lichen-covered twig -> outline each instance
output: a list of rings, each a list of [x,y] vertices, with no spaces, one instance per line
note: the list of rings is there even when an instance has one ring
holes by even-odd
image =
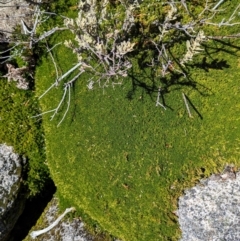
[[[201,47],[201,44],[206,38],[203,31],[201,29],[197,35],[195,39],[188,40],[186,41],[187,51],[185,55],[181,61],[180,60],[180,64],[184,66],[184,64],[192,60],[193,56],[203,50]]]
[[[27,90],[29,87],[28,83],[25,78],[24,75],[26,73],[27,69],[27,67],[16,68],[11,64],[6,64],[7,68],[8,68],[8,72],[7,74],[2,77],[4,77],[8,78],[8,82],[15,81],[17,82],[17,88]]]

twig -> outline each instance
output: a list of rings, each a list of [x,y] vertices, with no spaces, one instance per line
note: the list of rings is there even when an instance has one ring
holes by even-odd
[[[34,35],[38,24],[38,20],[41,12],[38,4],[35,9],[34,16],[36,13],[36,17],[33,28],[32,27],[30,38],[29,48],[31,49],[32,48],[33,38]],[[38,0],[37,4],[38,3],[40,4],[42,0]]]
[[[58,86],[59,82],[69,75],[71,73],[80,66],[83,64],[80,62],[77,64],[67,72],[56,80],[42,95],[38,97],[40,99],[48,93],[53,87]]]
[[[13,47],[6,49],[8,50],[2,51],[0,53],[1,54],[8,52],[9,52],[13,49],[19,45],[19,43],[15,44]]]
[[[53,110],[49,110],[45,112],[39,114],[31,117],[32,118],[34,118],[42,116],[48,113],[54,112],[56,109],[51,109]]]
[[[65,111],[63,116],[61,120],[60,121],[57,126],[59,126],[65,118],[67,113],[69,110],[71,99],[71,94],[70,89],[74,81],[76,81],[79,77],[84,71],[83,69],[81,72],[80,72],[73,78],[68,82],[66,83],[64,88],[64,92],[60,101],[57,107],[56,108],[42,113],[32,117],[33,118],[41,116],[48,113],[54,112],[50,120],[54,120],[53,119],[56,115],[61,107],[66,97],[68,91],[68,103],[66,111]],[[56,85],[56,81],[54,84],[50,86],[50,87],[46,92],[45,90],[44,94],[39,97],[40,98],[44,95],[52,88]]]
[[[68,89],[68,103],[67,108],[62,118],[58,124],[57,127],[60,125],[65,118],[65,117],[68,112],[70,106],[71,98],[71,91],[70,89],[74,81],[76,81],[83,72],[85,72],[83,69],[82,71],[78,73],[75,77],[65,84],[64,91],[64,92],[61,103],[59,104],[54,114],[51,119],[51,121],[54,117],[55,113],[57,113],[58,110],[62,104],[62,103],[65,98],[65,96]]]
[[[23,30],[25,35],[30,34],[31,34],[31,32],[28,28],[23,20],[21,18],[21,22]]]
[[[54,115],[52,115],[50,120],[54,120],[53,119],[58,112],[58,111],[60,108],[65,98],[67,92],[67,88],[64,88],[64,92],[62,98],[59,103],[53,114]]]
[[[47,42],[46,40],[47,53],[48,51],[49,53],[54,65],[57,78],[56,76],[57,80],[59,78],[57,65],[51,52],[52,47],[50,50]]]
[[[55,86],[57,86],[57,82],[55,81],[42,95],[38,97],[40,99],[45,95]]]
[[[75,70],[82,65],[82,62],[77,63],[73,68],[72,68],[59,78],[58,78],[56,82],[58,83],[66,77]]]
[[[188,114],[191,119],[192,117],[189,106],[187,102],[187,101],[186,97],[184,93],[182,93],[182,94],[184,101]]]
[[[57,225],[66,214],[70,212],[75,211],[75,208],[71,207],[73,208],[67,208],[64,213],[57,218],[53,223],[46,228],[41,230],[31,232],[30,235],[34,240],[36,237],[49,231]]]
[[[163,107],[165,111],[166,109],[166,107],[162,104],[160,103],[161,89],[159,86],[158,93],[158,94],[156,102],[156,106],[158,106],[158,105],[162,107],[162,109]]]
[[[220,4],[221,4],[226,0],[220,0],[212,9],[213,11],[217,9],[218,8]]]
[[[58,43],[54,45],[54,46],[49,49],[48,49],[47,53],[48,52],[52,51],[55,47],[63,43],[61,42]]]
[[[69,109],[71,100],[71,94],[70,85],[66,85],[68,86],[64,87],[68,89],[68,98],[69,96],[68,101],[67,108],[62,118],[58,124],[57,127],[59,127],[59,126],[65,118],[66,115]]]
[[[240,33],[232,35],[220,36],[207,36],[208,39],[216,40],[219,39],[225,39],[236,38],[240,38]]]
[[[65,27],[59,28],[60,27],[56,27],[48,31],[43,34],[36,40],[34,41],[37,42],[38,42],[42,40],[51,35],[57,31],[67,30],[69,29]]]
[[[240,23],[240,22],[231,23],[231,22],[235,17],[235,15],[237,11],[240,7],[240,3],[235,9],[232,14],[226,22],[225,19],[221,19],[223,20],[219,23],[205,22],[205,24],[207,24],[217,26],[219,27],[224,26],[232,26],[239,25]]]

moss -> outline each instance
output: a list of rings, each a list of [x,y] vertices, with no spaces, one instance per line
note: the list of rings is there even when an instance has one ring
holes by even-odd
[[[76,83],[70,112],[60,128],[56,128],[59,118],[49,122],[47,115],[44,119],[46,134],[48,162],[52,176],[61,194],[61,200],[65,200],[82,210],[99,223],[102,228],[123,239],[130,240],[163,240],[167,237],[174,240],[179,234],[175,217],[172,213],[176,207],[176,200],[184,188],[193,185],[200,178],[219,171],[226,162],[239,164],[238,139],[238,121],[237,94],[238,84],[235,80],[239,73],[239,69],[235,64],[237,58],[220,54],[214,58],[223,58],[228,62],[229,68],[222,70],[211,68],[206,72],[200,69],[192,68],[192,78],[198,83],[196,87],[178,84],[169,86],[169,93],[164,96],[166,105],[170,108],[166,111],[155,107],[154,101],[157,93],[149,93],[146,88],[139,86],[132,86],[133,80],[127,79],[122,87],[114,89],[108,88],[103,95],[101,90],[88,91],[86,87],[85,76]],[[39,95],[49,84],[49,80],[52,70],[49,60],[45,59],[42,66],[38,70],[38,91]],[[49,97],[41,100],[43,110],[47,110],[57,105],[61,89],[53,91]],[[189,119],[182,99],[181,92],[185,93],[195,106],[191,108],[193,119]],[[58,48],[55,54],[64,55],[66,60],[73,58],[69,52],[62,47]],[[144,82],[148,75],[134,76],[140,82]],[[67,61],[62,63],[61,69],[67,68]],[[127,96],[131,93],[131,101]]]
[[[186,65],[187,79],[179,75],[171,73],[164,78],[159,77],[160,69],[154,70],[147,65],[153,56],[145,42],[141,43],[140,49],[130,56],[133,64],[133,68],[121,87],[113,88],[88,90],[86,86],[87,80],[93,77],[87,73],[83,74],[80,79],[76,81],[72,90],[71,106],[67,116],[59,128],[56,127],[64,112],[65,105],[56,118],[49,122],[49,115],[43,116],[43,121],[46,137],[48,163],[51,174],[58,188],[59,197],[63,208],[67,203],[75,206],[80,213],[85,212],[87,217],[95,221],[100,227],[123,240],[177,240],[180,235],[176,218],[173,213],[177,206],[177,199],[182,193],[184,189],[193,185],[200,179],[220,170],[228,162],[239,166],[239,107],[238,101],[239,84],[237,80],[239,75],[238,57],[239,51],[235,46],[239,45],[239,41],[229,42],[215,42],[206,44],[204,52],[195,57],[192,62]],[[41,95],[55,79],[54,67],[50,58],[45,56],[37,71],[37,94]],[[54,50],[54,55],[63,73],[69,69],[78,60],[71,52],[63,46],[57,46]],[[58,106],[62,93],[61,86],[53,90],[40,101],[43,112]],[[184,52],[185,40],[170,48],[169,53],[176,57],[176,65]],[[168,110],[155,106],[158,84],[163,88],[163,101]],[[66,32],[59,34],[52,38],[51,44],[63,41],[68,36]],[[183,91],[187,97],[193,118],[189,118],[182,97]],[[148,30],[150,17],[144,20],[144,25]],[[223,29],[218,29],[218,34],[225,33]],[[209,32],[213,31],[214,27],[210,27]]]
[[[28,159],[27,176],[24,181],[30,191],[31,196],[41,191],[45,183],[49,179],[48,167],[44,164],[45,158],[43,133],[40,120],[32,117],[38,113],[38,103],[31,91],[25,91],[17,89],[14,85],[16,83],[7,83],[7,79],[1,79],[0,84],[0,126],[1,130],[0,135],[0,143],[5,143],[8,145],[13,146],[15,151],[26,158]]]

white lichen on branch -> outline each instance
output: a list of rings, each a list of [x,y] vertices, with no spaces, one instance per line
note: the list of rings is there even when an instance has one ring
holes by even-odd
[[[201,47],[201,43],[206,40],[206,36],[205,36],[203,31],[201,30],[200,30],[197,35],[195,39],[187,40],[186,43],[187,51],[185,55],[181,61],[180,62],[181,65],[183,65],[188,62],[191,61],[192,61],[193,56],[204,50]]]
[[[87,0],[78,2],[78,15],[75,19],[64,17],[64,27],[56,27],[40,36],[37,41],[46,38],[55,31],[64,29],[68,29],[75,35],[74,40],[66,39],[63,44],[72,50],[77,57],[77,61],[72,68],[60,77],[57,77],[55,81],[40,97],[41,98],[47,94],[51,89],[60,85],[63,89],[63,94],[56,108],[42,113],[43,114],[53,112],[52,120],[62,108],[63,104],[67,99],[67,107],[59,124],[63,121],[70,107],[71,95],[71,88],[74,82],[81,78],[83,73],[87,74],[82,78],[86,83],[86,87],[90,90],[96,90],[97,87],[104,88],[122,84],[124,79],[129,76],[129,70],[133,70],[133,66],[132,61],[147,49],[150,57],[146,62],[152,69],[155,74],[154,78],[157,79],[155,86],[168,86],[167,80],[170,75],[176,75],[179,82],[183,79],[189,81],[189,71],[186,67],[187,63],[194,60],[194,56],[202,52],[204,53],[203,42],[215,39],[220,37],[209,36],[203,31],[208,25],[227,26],[233,26],[240,23],[237,20],[237,15],[240,5],[236,6],[228,20],[223,19],[220,23],[214,23],[215,18],[218,13],[224,11],[218,9],[223,1],[214,4],[206,0],[205,6],[199,5],[199,9],[194,17],[189,11],[191,6],[184,1],[173,1],[158,3],[155,2],[151,5],[161,6],[159,15],[144,19],[146,15],[144,7],[150,8],[151,3],[145,3],[137,0],[129,2],[121,0],[114,4],[109,0]],[[165,105],[161,104],[159,100],[164,91],[157,89],[153,89],[157,94],[156,101],[156,105],[166,109]],[[181,49],[186,42],[186,50],[185,54],[179,54],[173,50],[179,47]],[[239,33],[233,35],[223,36],[225,38],[240,37]],[[57,72],[56,62],[51,55],[51,57]],[[183,95],[185,105],[188,111],[188,104],[185,100],[185,96]],[[75,77],[67,79],[73,72]],[[91,76],[86,80],[86,75]]]
[[[113,87],[115,83],[121,83],[122,77],[127,77],[127,72],[132,66],[126,55],[130,52],[134,50],[135,43],[131,42],[130,40],[122,39],[122,33],[120,29],[113,29],[114,26],[104,25],[110,19],[116,18],[118,13],[113,16],[105,10],[109,4],[108,0],[103,1],[103,4],[100,8],[96,0],[88,0],[84,2],[80,1],[78,7],[79,10],[77,19],[66,18],[64,21],[65,26],[68,27],[75,36],[76,44],[69,40],[66,40],[64,44],[73,50],[73,52],[77,54],[78,60],[82,62],[85,69],[93,73],[96,78],[91,82],[97,83],[102,87],[107,87],[112,80]],[[133,22],[131,11],[133,8],[132,6],[129,11],[126,11],[126,17],[130,18],[129,22]],[[127,29],[127,18],[124,19],[122,29]],[[88,58],[84,57],[87,53]]]
[[[8,71],[8,73],[2,77],[6,77],[8,80],[8,82],[14,81],[17,82],[17,88],[25,90],[29,89],[29,84],[27,80],[26,79],[25,74],[27,70],[27,67],[16,68],[11,64],[6,64]]]

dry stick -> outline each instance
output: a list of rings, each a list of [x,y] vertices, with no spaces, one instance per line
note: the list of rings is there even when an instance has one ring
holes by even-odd
[[[70,212],[75,211],[75,208],[71,207],[73,208],[67,208],[64,213],[57,218],[53,223],[46,228],[41,230],[31,232],[30,235],[34,240],[36,237],[49,231],[57,225],[66,214]]]
[[[46,32],[43,33],[45,34],[43,34],[38,38],[37,42],[41,41],[42,40],[51,35],[57,31],[64,30],[68,30],[68,28],[66,27],[58,28],[60,27],[56,27]]]
[[[235,9],[232,14],[226,22],[224,17],[224,19],[221,19],[223,20],[219,23],[216,23],[206,22],[206,24],[217,26],[219,27],[224,26],[232,26],[239,25],[240,23],[240,22],[230,23],[235,17],[235,15],[237,11],[240,7],[240,3]]]
[[[64,100],[67,93],[68,88],[70,88],[72,84],[84,71],[79,72],[72,80],[71,80],[67,83],[65,85],[64,89],[64,93],[61,100],[58,105],[56,109],[55,110],[54,114],[53,115],[52,114],[51,121],[57,113],[61,106]],[[61,123],[63,120],[63,119],[59,122]],[[68,107],[67,110],[68,112]],[[65,113],[64,116],[65,118]]]
[[[59,127],[59,126],[65,118],[66,115],[69,109],[71,100],[71,94],[70,85],[69,85],[64,88],[67,88],[69,93],[68,94],[69,99],[68,97],[68,103],[67,108],[62,118],[58,124],[57,127]]]
[[[46,94],[55,86],[57,86],[57,82],[56,81],[43,93],[40,97],[39,95],[39,99],[40,99]]]
[[[72,72],[79,67],[82,63],[80,62],[77,64],[67,72],[59,78],[45,91],[39,98],[40,99],[44,96],[54,87],[58,85],[61,80],[62,80]]]
[[[39,5],[37,5],[35,9],[35,11],[34,15],[37,14],[36,17],[33,28],[31,32],[30,39],[29,47],[30,49],[32,48],[33,36],[36,30],[37,24],[38,26],[38,21],[40,13],[41,13],[40,10]],[[41,3],[42,0],[39,0],[38,3]]]
[[[50,110],[39,114],[31,117],[31,118],[35,118],[40,116],[44,116],[42,115],[53,112],[57,109],[56,108],[51,110]]]
[[[157,107],[159,105],[166,110],[166,107],[162,104],[160,103],[161,89],[160,87],[158,90],[158,94],[156,104]]]
[[[54,45],[54,46],[49,49],[48,49],[47,53],[48,52],[52,51],[55,47],[63,43],[61,42],[58,43]]]
[[[76,76],[66,83],[65,82],[65,86],[71,86],[73,83],[74,82],[78,79],[81,74],[85,72],[85,70],[81,70],[81,72],[79,72]]]
[[[182,94],[186,108],[188,112],[189,117],[192,118],[192,117],[189,106],[187,102],[187,101],[186,97],[184,93],[182,93]]]
[[[6,56],[0,57],[0,59],[4,59],[12,57],[12,55],[10,55]]]
[[[5,52],[10,52],[10,50],[11,50],[18,46],[20,44],[19,43],[15,44],[13,47],[6,49],[8,50],[2,51],[1,50],[0,54],[7,53]]]
[[[67,108],[62,118],[58,124],[57,127],[60,125],[65,118],[67,113],[68,113],[70,107],[71,97],[71,93],[70,89],[72,85],[73,82],[77,80],[82,73],[86,71],[83,70],[77,74],[74,78],[67,83],[66,84],[64,88],[64,100],[65,98],[65,94],[67,91],[67,89],[69,93],[68,94],[68,103]],[[52,116],[51,120],[53,118]]]
[[[232,35],[220,36],[207,36],[208,39],[217,40],[225,39],[236,38],[240,38],[240,33]]]
[[[220,4],[221,4],[226,0],[220,0],[212,9],[213,11],[217,9],[218,8]]]
[[[59,78],[57,65],[52,54],[50,49],[49,48],[48,43],[47,45],[47,41],[46,40],[47,52],[49,52],[51,58],[53,62],[56,74],[57,80]]]
[[[67,76],[71,73],[81,65],[82,65],[82,62],[78,62],[76,65],[63,75],[59,78],[58,78],[56,82],[58,83]]]
[[[60,125],[65,118],[66,115],[69,109],[70,105],[70,88],[72,84],[84,71],[81,71],[71,80],[67,83],[66,84],[64,88],[64,92],[62,97],[57,107],[54,109],[44,112],[34,116],[31,117],[33,118],[37,118],[35,117],[43,116],[45,114],[49,113],[54,112],[50,120],[52,120],[58,112],[58,111],[62,105],[63,102],[66,96],[67,92],[68,91],[69,91],[68,95],[69,95],[68,101],[68,105],[66,110],[62,118],[58,124],[57,127]],[[55,82],[54,84],[50,86],[50,87],[47,91],[47,92],[57,83]],[[39,99],[41,97],[40,95]]]
[[[181,0],[181,3],[187,12],[189,14],[190,14],[188,8],[188,7],[185,0]]]
[[[58,112],[58,111],[60,108],[65,98],[67,91],[66,87],[64,90],[64,93],[61,100],[58,105],[56,109],[55,110],[55,111],[51,117],[51,121],[53,119]]]
[[[28,29],[28,28],[23,20],[21,18],[21,22],[23,30],[25,35],[27,34],[31,34],[32,29],[31,31],[29,30]]]

